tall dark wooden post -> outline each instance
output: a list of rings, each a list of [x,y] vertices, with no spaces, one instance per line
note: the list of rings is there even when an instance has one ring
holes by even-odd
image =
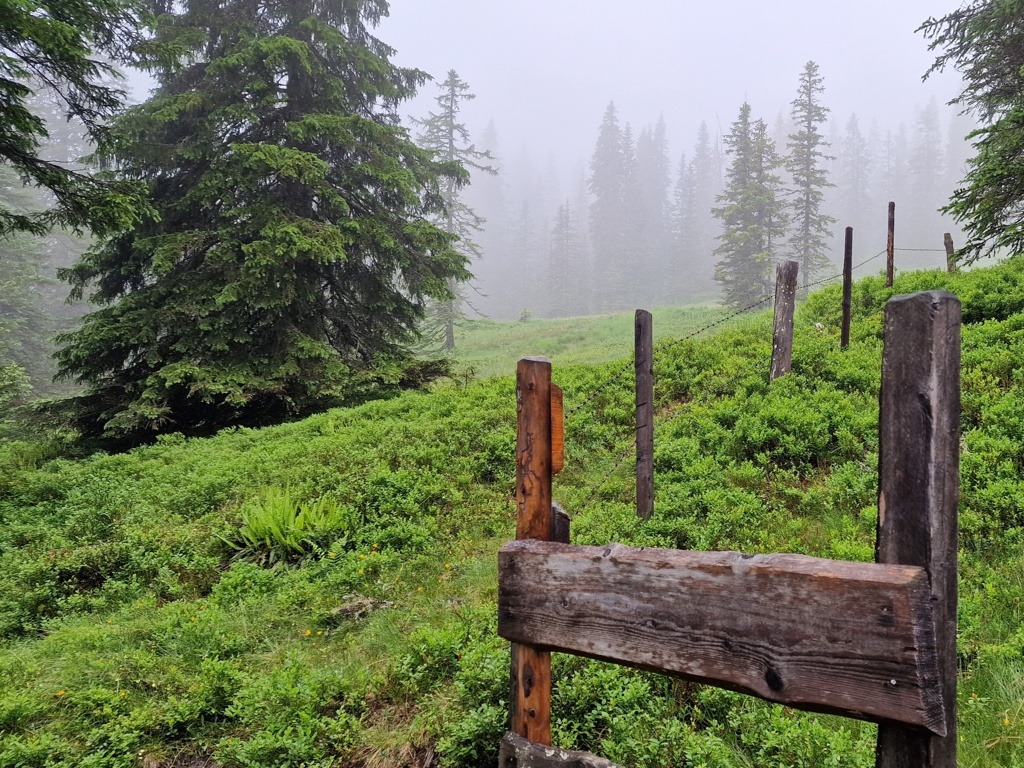
[[[946,253],[947,268],[947,272],[952,273],[956,272],[955,249],[951,233],[944,233],[944,245]]]
[[[791,368],[793,341],[793,324],[797,279],[799,264],[795,261],[785,261],[777,264],[772,358],[771,362],[770,379],[773,380],[789,372]]]
[[[849,345],[852,314],[852,266],[853,244],[853,228],[848,226],[845,230],[845,237],[843,273],[842,310],[841,341],[841,349],[846,349]]]
[[[552,399],[551,364],[546,358],[527,358],[520,359],[517,369],[517,438],[516,457],[517,539],[551,540],[554,535],[554,517],[552,507]],[[550,704],[551,684],[550,653],[530,646],[512,643],[511,652],[511,727],[515,733],[538,744],[551,745]]]
[[[651,313],[645,310],[637,309],[635,315],[636,449],[637,516],[643,519],[649,519],[653,513],[654,497],[653,462],[654,438],[654,392],[653,369],[653,326]]]
[[[897,725],[879,725],[876,768],[956,768],[956,710],[957,508],[959,492],[960,338],[961,308],[958,298],[944,291],[934,291],[894,297],[885,307],[884,346],[880,402],[879,499],[876,559],[879,563],[921,566],[928,571],[934,612],[939,679],[944,707],[946,735],[942,737]]]
[[[889,202],[888,209],[887,243],[886,250],[887,255],[886,278],[886,286],[890,288],[893,284],[894,274],[894,241],[895,219],[895,202]]]

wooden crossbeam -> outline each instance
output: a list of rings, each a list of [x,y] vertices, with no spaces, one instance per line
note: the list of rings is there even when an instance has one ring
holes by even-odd
[[[499,635],[514,642],[606,660],[738,690],[797,708],[830,712],[863,719],[912,725],[939,735],[945,734],[945,713],[939,684],[930,589],[926,572],[921,567],[825,560],[798,555],[766,555],[631,548],[620,545],[589,547],[537,541],[513,541],[499,553]]]

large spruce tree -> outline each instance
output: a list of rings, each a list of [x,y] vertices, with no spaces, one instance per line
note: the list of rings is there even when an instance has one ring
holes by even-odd
[[[763,120],[751,120],[751,105],[744,103],[724,142],[731,159],[726,175],[725,189],[717,198],[719,205],[712,211],[722,224],[719,244],[714,253],[719,259],[715,268],[715,278],[722,285],[727,303],[738,308],[772,296],[772,268],[787,225],[786,206],[782,196],[782,183],[778,172],[782,164]]]
[[[788,136],[786,165],[790,174],[795,192],[791,212],[793,225],[789,240],[789,249],[794,260],[799,263],[802,283],[805,292],[813,277],[828,267],[827,244],[835,219],[821,211],[825,188],[830,187],[824,162],[833,159],[824,151],[829,147],[818,127],[825,123],[829,110],[819,101],[824,88],[818,65],[809,60],[800,75],[797,98],[791,103],[791,118],[796,130]]]
[[[89,291],[102,308],[87,316],[81,329],[65,336],[59,358],[61,374],[87,383],[88,391],[74,402],[74,423],[85,433],[136,442],[163,431],[202,433],[230,424],[260,424],[307,412],[401,377],[405,351],[429,297],[448,298],[448,281],[465,279],[465,257],[452,247],[453,237],[428,221],[445,209],[440,178],[464,174],[413,144],[395,110],[425,79],[423,72],[396,67],[388,60],[393,51],[370,32],[389,8],[384,0],[183,0],[166,4],[145,64],[160,84],[150,100],[127,113],[117,124],[118,143],[108,157],[122,178],[145,182],[158,215],[130,232],[109,239],[65,274],[77,292]]]

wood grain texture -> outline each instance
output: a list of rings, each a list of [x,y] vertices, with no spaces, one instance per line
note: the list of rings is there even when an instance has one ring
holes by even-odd
[[[937,678],[928,580],[922,568],[822,560],[798,555],[745,556],[737,553],[628,548],[621,545],[590,547],[522,541],[508,544],[499,552],[499,634],[507,639],[652,670],[750,693],[781,704],[878,721],[891,720],[942,732],[946,725]]]
[[[552,474],[556,474],[564,469],[565,461],[564,397],[563,389],[552,382],[550,386],[551,394],[551,439],[552,461]]]
[[[550,651],[523,644],[513,643],[511,647],[511,691],[512,695],[511,726],[513,731],[525,738],[543,744],[551,744],[551,711],[550,706],[551,684],[551,662]]]
[[[960,343],[961,306],[954,295],[939,290],[894,297],[886,304],[879,432],[879,507],[876,558],[879,563],[897,563],[922,567],[928,573],[935,623],[939,681],[945,712],[944,736],[917,733],[895,725],[880,726],[875,764],[880,768],[956,768],[956,715],[957,509],[959,494]]]
[[[795,308],[797,280],[799,264],[795,261],[784,261],[777,265],[773,335],[773,343],[770,374],[770,379],[773,380],[788,373],[791,368],[793,341],[793,319]]]
[[[499,768],[621,768],[616,764],[587,752],[563,750],[535,743],[510,732],[501,740],[499,751]]]
[[[653,455],[654,449],[654,386],[653,363],[653,318],[649,311],[637,309],[635,315],[635,386],[636,464],[636,482],[637,516],[647,520],[653,515],[654,501]]]
[[[552,406],[551,363],[545,358],[522,358],[517,365],[517,446],[516,455],[517,539],[551,540],[555,527],[552,494]],[[511,724],[513,731],[535,742],[551,744],[551,669],[550,652],[514,642],[511,648],[510,680]]]
[[[552,437],[551,416],[551,364],[546,358],[523,358],[517,364],[517,434],[516,463],[517,521],[516,538],[549,540],[551,536]]]

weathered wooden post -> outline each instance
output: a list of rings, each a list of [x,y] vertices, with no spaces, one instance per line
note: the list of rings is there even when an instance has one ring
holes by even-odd
[[[547,541],[553,539],[555,525],[552,504],[553,451],[551,363],[545,358],[528,357],[520,360],[517,367],[517,437],[516,456],[517,540],[532,539]],[[550,709],[551,682],[550,653],[528,645],[513,643],[511,649],[511,726],[514,733],[536,743],[547,745],[551,744]]]
[[[635,312],[635,334],[636,428],[636,474],[637,516],[643,519],[649,519],[653,513],[654,497],[653,462],[654,438],[653,328],[651,312],[639,309]]]
[[[842,312],[841,339],[841,349],[846,349],[849,345],[852,314],[852,264],[853,242],[853,228],[848,226],[845,230],[845,237],[843,271]]]
[[[886,287],[890,287],[893,285],[894,273],[894,241],[895,219],[895,202],[889,202],[888,207],[888,218],[887,241],[886,251],[887,255],[886,278]]]
[[[784,261],[777,264],[772,358],[771,363],[770,379],[774,380],[790,371],[793,345],[793,319],[794,315],[797,277],[799,264],[795,261]]]
[[[879,725],[876,768],[956,768],[956,710],[957,510],[959,491],[960,340],[961,307],[958,298],[944,291],[934,291],[895,297],[886,304],[880,405],[879,494],[876,558],[878,563],[920,566],[928,572],[934,620],[939,679],[945,718],[945,737],[894,724]]]
[[[952,273],[956,273],[955,249],[951,233],[944,233],[944,245],[946,253],[947,272]]]

